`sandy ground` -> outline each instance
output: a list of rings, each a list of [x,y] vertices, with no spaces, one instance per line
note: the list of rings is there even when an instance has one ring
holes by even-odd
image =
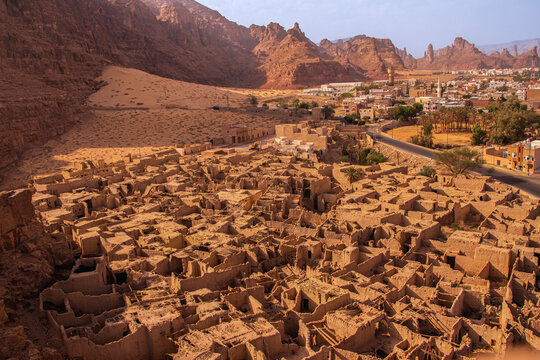
[[[430,81],[435,82],[440,79],[441,82],[445,82],[453,80],[464,75],[448,74],[440,74],[440,71],[422,70],[401,70],[396,73],[395,78],[396,80],[415,79],[419,81]],[[439,74],[436,73],[439,72]]]
[[[64,135],[49,141],[45,145],[28,150],[23,156],[18,166],[10,170],[4,181],[4,185],[22,184],[30,178],[31,174],[47,174],[73,167],[74,162],[103,159],[107,162],[123,159],[127,154],[146,155],[162,148],[182,144],[203,142],[221,136],[221,128],[222,124],[242,125],[269,130],[281,121],[268,115],[263,115],[211,109],[214,105],[221,106],[240,107],[248,105],[251,90],[227,89],[184,82],[158,77],[138,70],[115,67],[107,67],[99,79],[105,81],[106,85],[89,97],[87,104],[92,110]],[[257,90],[252,93],[274,96],[285,92],[268,90]]]
[[[422,128],[415,125],[397,128],[386,132],[386,134],[393,137],[404,141],[411,142],[411,137],[417,135],[419,130],[420,132]],[[471,137],[471,133],[449,133],[448,136],[448,144],[455,146],[470,146]],[[436,143],[447,144],[447,133],[434,133],[434,142]]]

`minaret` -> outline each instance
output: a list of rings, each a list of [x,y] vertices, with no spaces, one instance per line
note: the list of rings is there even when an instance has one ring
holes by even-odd
[[[391,67],[387,69],[388,75],[388,81],[389,85],[393,85],[394,83],[395,71],[393,67]]]
[[[438,98],[441,98],[442,96],[442,91],[440,81],[440,79],[438,79],[437,95]]]

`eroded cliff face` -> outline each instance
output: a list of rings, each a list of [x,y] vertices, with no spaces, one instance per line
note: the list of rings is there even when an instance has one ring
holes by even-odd
[[[62,133],[77,121],[86,97],[99,87],[93,80],[100,75],[104,65],[113,64],[136,68],[166,77],[194,82],[227,86],[258,87],[266,81],[260,69],[257,58],[251,51],[251,36],[249,30],[229,22],[218,16],[208,17],[184,7],[179,3],[173,5],[156,0],[160,8],[152,8],[138,0],[43,0],[37,1],[15,0],[0,0],[0,126],[4,133],[0,140],[0,169],[16,162],[22,151]],[[227,27],[228,31],[221,31],[221,26]]]
[[[434,51],[431,43],[423,58],[418,59],[415,64],[414,68],[425,70],[470,70],[481,69],[504,68],[519,68],[530,67],[533,62],[538,60],[537,48],[532,49],[528,52],[514,57],[506,48],[502,53],[497,52],[489,56],[483,53],[473,44],[459,37],[454,40],[453,45]]]
[[[443,70],[530,66],[533,54],[523,54],[517,57],[504,53],[489,57],[459,37],[452,46],[436,51],[430,46],[424,58],[416,60],[404,50],[396,49],[390,40],[361,36],[333,43],[325,39],[318,46],[306,37],[297,24],[288,31],[278,24],[246,28],[228,20],[217,12],[191,0],[0,0],[0,125],[7,136],[0,137],[0,169],[13,164],[24,149],[62,133],[80,119],[86,97],[101,86],[94,81],[107,64],[129,67],[169,78],[211,85],[254,88],[293,88],[299,85],[312,86],[328,82],[355,81],[386,78],[389,66],[397,70],[408,68]]]
[[[36,297],[42,289],[54,282],[55,267],[60,265],[71,264],[73,260],[73,254],[70,247],[70,237],[57,229],[45,229],[37,217],[32,204],[32,193],[28,190],[19,190],[0,193],[0,338],[0,358],[49,359],[62,358],[56,350],[49,349],[33,343],[28,337],[25,328],[20,325],[11,325],[25,323],[24,317],[29,317],[33,327],[42,326],[37,319]]]
[[[372,79],[382,79],[387,77],[387,69],[392,68],[397,70],[405,68],[403,61],[393,43],[388,39],[378,39],[361,35],[345,41],[341,41],[333,43],[327,40],[323,40],[320,45],[324,52],[345,66],[349,65],[355,67],[357,71]]]
[[[538,48],[536,45],[534,48],[527,52],[516,56],[513,65],[514,68],[528,68],[534,66],[538,67],[540,63],[540,58],[538,54]]]
[[[271,24],[267,27],[261,26],[251,26],[252,36],[258,40],[258,44],[253,50],[258,57],[261,64],[260,68],[266,75],[266,81],[263,87],[274,88],[291,88],[297,85],[312,86],[331,81],[350,81],[364,79],[363,75],[350,66],[345,66],[324,52],[304,34],[296,22],[293,28],[287,31],[278,24]]]
[[[412,55],[408,53],[406,48],[402,49],[404,50],[398,49],[396,49],[397,54],[399,55],[403,62],[404,66],[408,69],[412,69],[416,68],[417,62],[417,60]]]

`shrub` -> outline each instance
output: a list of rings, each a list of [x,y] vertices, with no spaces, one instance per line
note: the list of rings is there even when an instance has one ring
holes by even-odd
[[[433,168],[429,166],[425,166],[420,170],[419,175],[420,175],[432,178],[435,177],[436,173],[436,170]]]
[[[385,156],[374,150],[372,150],[367,157],[367,160],[369,164],[377,164],[382,163],[387,161],[387,159]]]

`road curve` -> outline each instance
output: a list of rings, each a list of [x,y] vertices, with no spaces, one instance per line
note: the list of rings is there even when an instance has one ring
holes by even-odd
[[[519,189],[537,198],[540,198],[540,178],[536,177],[529,177],[504,171],[489,167],[484,166],[474,170],[483,175],[490,176],[495,179]],[[435,151],[399,140],[387,136],[387,135],[379,133],[375,130],[368,128],[367,133],[378,142],[386,144],[398,149],[421,156],[434,159]],[[398,129],[393,131],[399,131]]]

